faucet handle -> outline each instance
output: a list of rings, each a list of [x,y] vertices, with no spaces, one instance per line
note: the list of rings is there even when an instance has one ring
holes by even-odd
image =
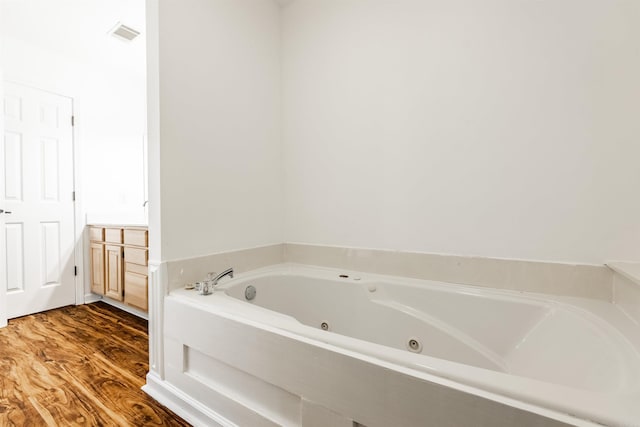
[[[209,272],[207,275],[207,281],[211,282],[212,281],[214,280],[217,274],[216,272]]]
[[[202,281],[204,282],[199,282],[196,284],[198,292],[201,295],[207,295],[211,294],[211,290],[212,286],[210,281]]]

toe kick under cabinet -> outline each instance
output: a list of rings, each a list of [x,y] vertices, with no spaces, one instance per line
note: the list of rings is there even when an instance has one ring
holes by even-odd
[[[90,243],[90,260],[91,288],[92,292],[123,303],[144,311],[148,311],[148,230],[144,227],[108,226],[90,225],[89,229]]]

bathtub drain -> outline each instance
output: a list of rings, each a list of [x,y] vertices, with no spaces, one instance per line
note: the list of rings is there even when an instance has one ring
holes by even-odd
[[[416,338],[412,338],[408,340],[407,345],[408,350],[415,353],[420,353],[422,350],[422,344]]]

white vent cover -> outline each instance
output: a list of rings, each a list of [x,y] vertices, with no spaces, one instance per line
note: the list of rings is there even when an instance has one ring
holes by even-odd
[[[119,21],[109,32],[109,34],[116,38],[130,42],[140,35],[140,32],[132,28],[122,24]]]

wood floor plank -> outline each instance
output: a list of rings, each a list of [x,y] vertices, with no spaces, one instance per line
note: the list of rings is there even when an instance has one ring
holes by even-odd
[[[43,391],[34,396],[30,396],[29,400],[45,422],[47,426],[70,426],[74,425],[89,426],[120,425],[128,425],[127,420],[123,417],[110,411],[98,402],[91,400],[91,396],[84,393],[72,384],[60,388]],[[101,410],[96,410],[96,406],[98,406]]]
[[[103,303],[68,307],[11,320],[8,327],[0,330],[0,427],[10,426],[188,426],[188,424],[140,390],[148,370],[148,334],[146,321]]]

